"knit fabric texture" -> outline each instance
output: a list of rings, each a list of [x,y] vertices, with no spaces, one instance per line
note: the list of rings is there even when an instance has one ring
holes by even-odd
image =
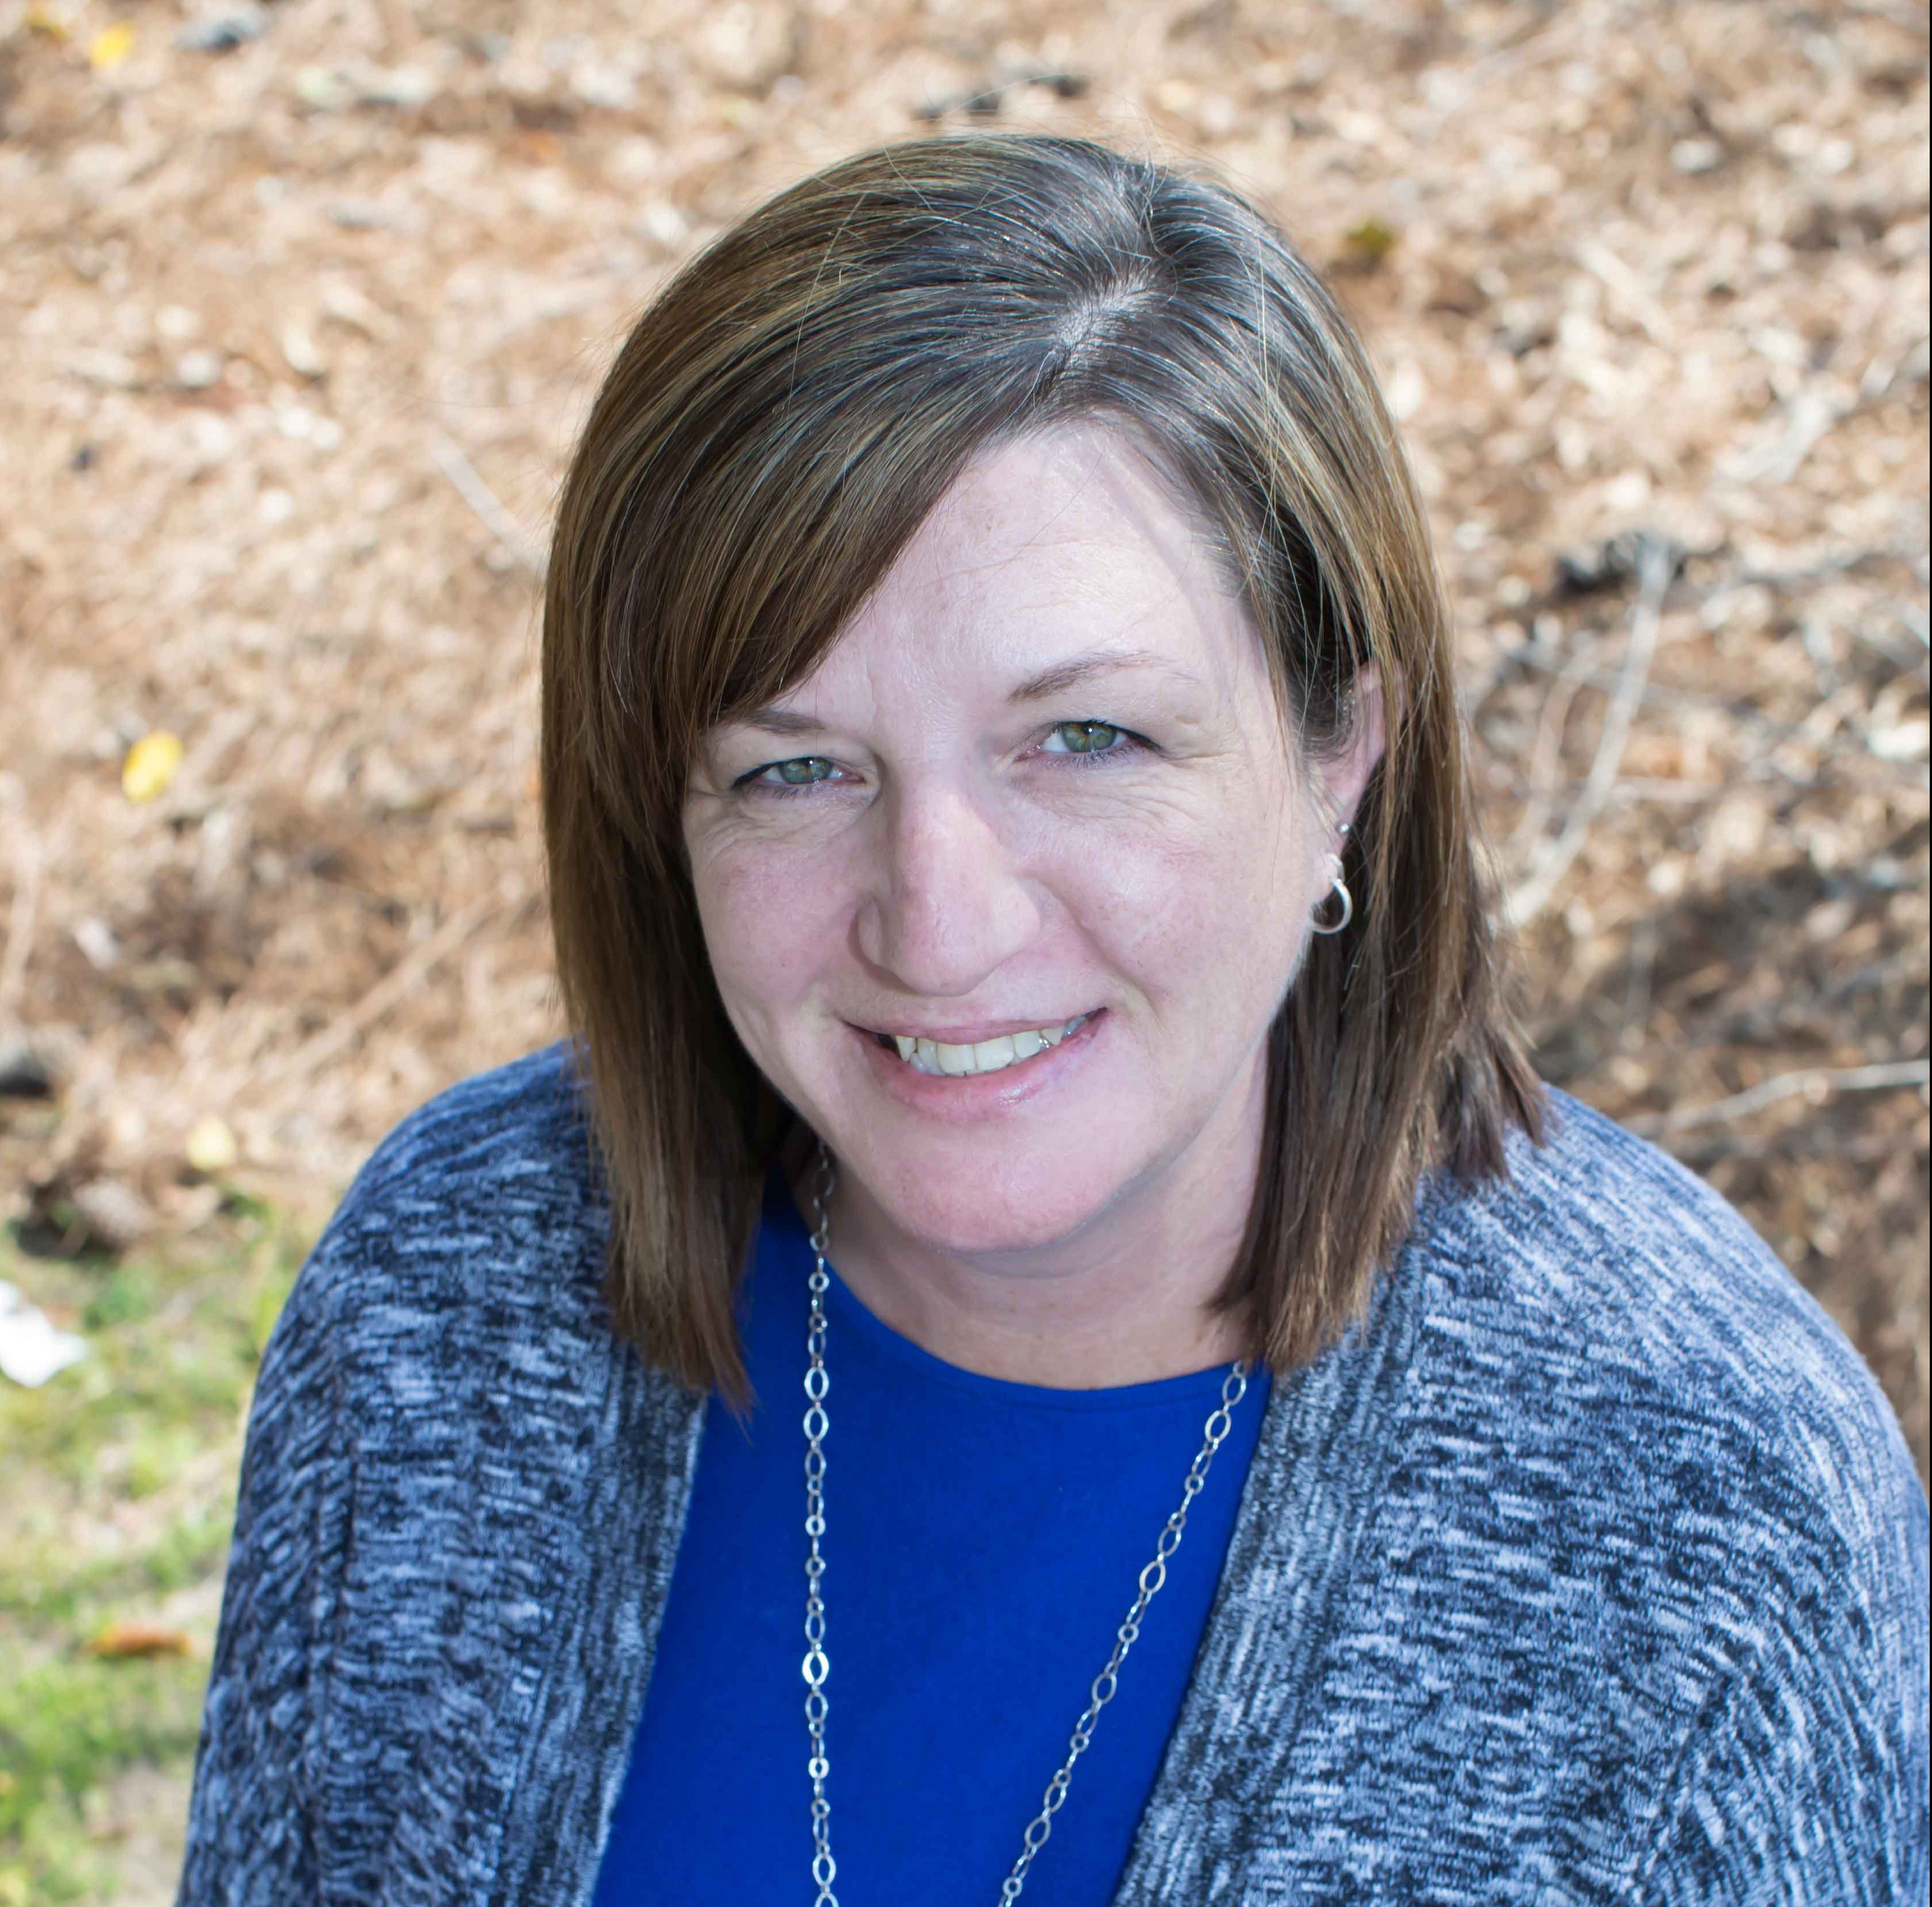
[[[1928,1898],[1928,1505],[1889,1407],[1846,1338],[1723,1200],[1663,1154],[1562,1095],[1549,1144],[1514,1143],[1507,1182],[1432,1182],[1367,1316],[1316,1363],[1275,1383],[1193,1674],[1116,1904],[1387,1902],[1890,1906]],[[180,1906],[582,1907],[588,1900],[642,1704],[698,1453],[704,1407],[611,1333],[600,1295],[608,1219],[579,1092],[562,1047],[463,1083],[406,1120],[369,1161],[308,1260],[271,1338],[251,1411],[232,1554],[196,1767]]]

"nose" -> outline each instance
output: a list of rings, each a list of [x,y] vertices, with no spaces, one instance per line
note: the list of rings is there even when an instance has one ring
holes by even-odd
[[[1042,915],[1034,885],[1023,877],[1000,832],[998,815],[976,806],[974,791],[955,785],[902,786],[886,797],[876,868],[855,922],[860,954],[908,993],[948,999],[968,996],[1004,963],[1030,944],[1041,930]]]

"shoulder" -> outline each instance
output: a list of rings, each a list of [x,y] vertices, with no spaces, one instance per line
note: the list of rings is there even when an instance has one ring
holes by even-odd
[[[552,1218],[562,1209],[576,1209],[594,1194],[594,1151],[584,1092],[568,1045],[560,1042],[453,1085],[408,1116],[380,1143],[352,1185],[334,1221],[337,1229],[438,1225],[472,1217]]]
[[[1432,1292],[1451,1316],[1486,1335],[1498,1359],[1570,1367],[1578,1380],[1576,1404],[1666,1395],[1678,1410],[1712,1420],[1736,1419],[1766,1449],[1804,1445],[1807,1430],[1833,1431],[1831,1441],[1865,1445],[1884,1466],[1905,1455],[1895,1419],[1868,1369],[1838,1326],[1725,1199],[1666,1153],[1568,1095],[1551,1092],[1552,1131],[1544,1145],[1512,1141],[1508,1178],[1474,1188],[1432,1188],[1420,1229]]]
[[[1726,1584],[1760,1600],[1774,1582],[1904,1607],[1924,1593],[1926,1502],[1891,1406],[1844,1332],[1726,1200],[1666,1154],[1571,1098],[1552,1093],[1552,1130],[1545,1143],[1513,1143],[1508,1179],[1473,1188],[1432,1185],[1424,1197],[1409,1266],[1416,1317],[1415,1401],[1448,1435],[1456,1419],[1544,1479],[1585,1541],[1625,1543],[1689,1586]]]
[[[406,1117],[378,1145],[344,1195],[316,1248],[316,1258],[368,1275],[385,1272],[402,1284],[454,1272],[466,1282],[502,1290],[501,1275],[539,1242],[549,1248],[550,1261],[603,1230],[604,1206],[584,1095],[567,1046],[562,1042],[454,1084]]]
[[[324,1359],[334,1368],[344,1405],[388,1406],[435,1395],[448,1405],[481,1386],[526,1387],[546,1371],[588,1371],[616,1351],[602,1296],[608,1218],[582,1089],[568,1047],[560,1044],[455,1084],[407,1116],[380,1143],[349,1188],[298,1276],[278,1330],[284,1353]]]
[[[1387,1460],[1378,1460],[1374,1543],[1358,1584],[1365,1627],[1457,1665],[1456,1719],[1472,1781],[1512,1782],[1524,1725],[1538,1742],[1578,1862],[1629,1877],[1637,1846],[1663,1854],[1686,1824],[1724,1823],[1744,1796],[1761,1791],[1844,1825],[1846,1846],[1874,1846],[1908,1827],[1926,1760],[1928,1506],[1892,1411],[1852,1345],[1736,1211],[1667,1155],[1574,1101],[1553,1094],[1547,1142],[1513,1141],[1508,1178],[1473,1185],[1432,1179],[1390,1284]],[[1808,1767],[1763,1789],[1748,1743],[1738,1775],[1730,1746],[1754,1716],[1804,1745]]]

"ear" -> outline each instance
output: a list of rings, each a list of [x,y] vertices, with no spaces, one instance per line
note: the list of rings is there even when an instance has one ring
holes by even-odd
[[[1380,671],[1371,663],[1358,671],[1352,691],[1354,719],[1352,732],[1344,748],[1322,761],[1319,770],[1325,810],[1335,825],[1352,822],[1369,780],[1383,756],[1385,746],[1384,696]]]

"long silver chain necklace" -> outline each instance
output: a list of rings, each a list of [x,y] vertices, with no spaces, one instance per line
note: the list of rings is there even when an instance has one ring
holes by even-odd
[[[804,1416],[807,1556],[805,1636],[808,1647],[802,1660],[814,1852],[814,1907],[838,1907],[833,1886],[837,1871],[830,1842],[830,1765],[825,1739],[829,1704],[824,1686],[829,1676],[822,1545],[826,1531],[824,1440],[830,1430],[824,1299],[830,1283],[825,1254],[829,1238],[827,1206],[836,1176],[829,1155],[820,1148],[812,1185],[814,1227],[809,1239],[815,1263],[807,1281],[809,1296]],[[1118,1629],[1108,1659],[1090,1686],[1088,1703],[1073,1728],[1067,1755],[1046,1788],[1041,1809],[1024,1830],[1019,1854],[1000,1888],[1000,1907],[1012,1907],[1022,1893],[1031,1865],[1051,1835],[1054,1818],[1066,1799],[1075,1765],[1090,1743],[1101,1710],[1114,1698],[1124,1661],[1138,1636],[1148,1605],[1165,1584],[1168,1563],[1181,1543],[1190,1508],[1203,1488],[1213,1459],[1231,1429],[1231,1414],[1245,1393],[1252,1365],[1244,1359],[1233,1364],[1222,1386],[1220,1401],[1206,1421],[1203,1443],[1184,1482],[1181,1500],[1162,1530],[1153,1558],[1139,1573],[1137,1595]]]

